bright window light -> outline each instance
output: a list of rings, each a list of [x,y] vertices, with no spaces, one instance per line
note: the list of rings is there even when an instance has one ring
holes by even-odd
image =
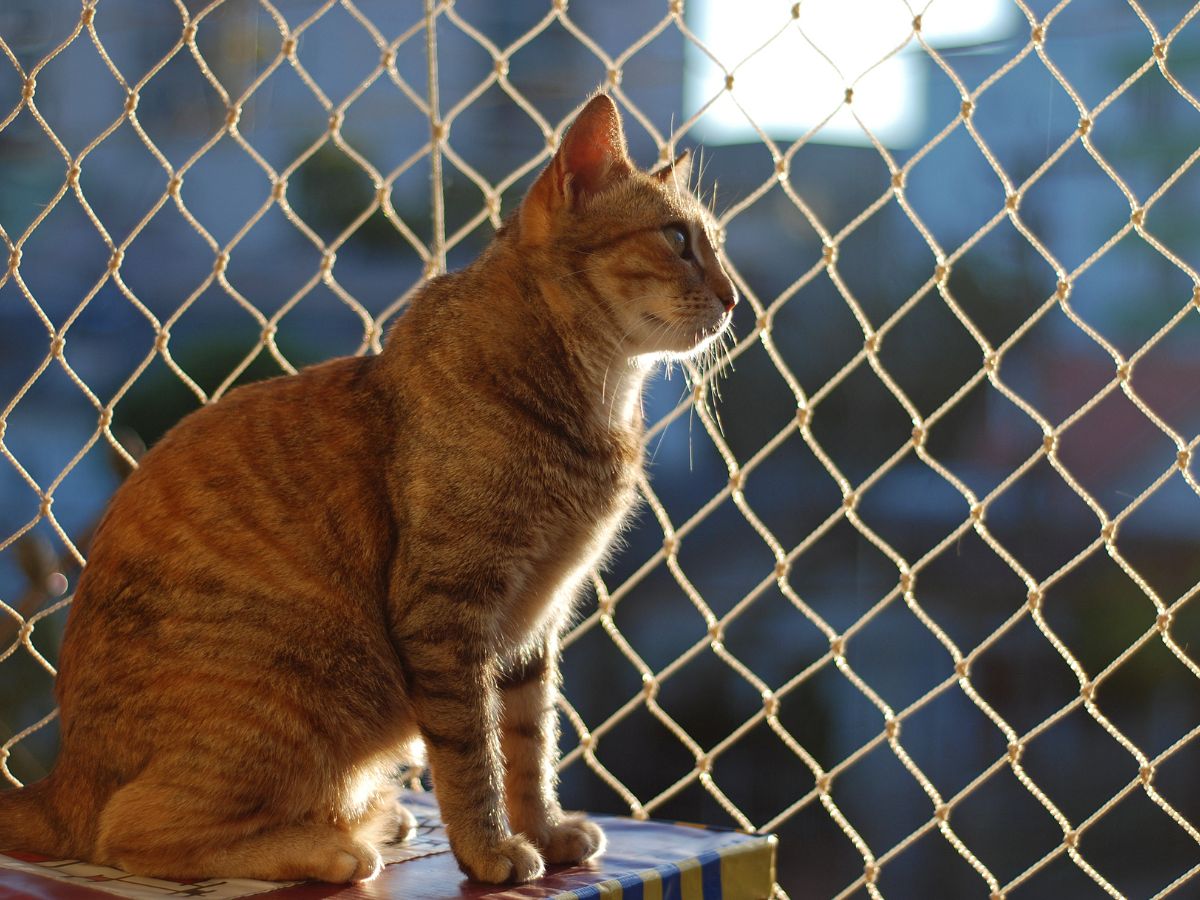
[[[734,73],[733,93],[723,92],[725,75],[702,50],[689,43],[685,63],[685,90],[688,109],[697,109],[717,94],[722,94],[697,125],[696,136],[709,144],[731,144],[759,139],[747,115],[772,138],[795,140],[832,115],[812,140],[827,143],[863,145],[871,143],[844,103],[847,88],[853,87],[853,109],[883,144],[896,147],[910,146],[924,130],[926,113],[926,80],[931,66],[914,37],[899,53],[888,56],[911,35],[913,15],[902,0],[802,0],[798,19],[790,19],[790,6],[777,0],[693,0],[688,5],[690,27],[719,60]],[[922,15],[922,32],[929,43],[938,48],[984,43],[1012,34],[1018,15],[1012,0],[933,0]]]

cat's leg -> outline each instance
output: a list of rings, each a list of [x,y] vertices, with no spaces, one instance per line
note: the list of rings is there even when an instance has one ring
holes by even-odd
[[[422,605],[433,620],[421,622],[416,613],[400,631],[409,698],[419,727],[425,741],[439,805],[451,847],[461,868],[471,877],[484,882],[527,881],[540,877],[545,870],[542,858],[530,840],[507,829],[503,792],[503,765],[499,736],[499,702],[494,662],[482,637],[473,641],[469,635],[485,633],[473,615],[481,617],[483,604],[478,600],[463,600],[474,589],[469,585],[455,598],[442,596]]]
[[[558,749],[558,713],[556,707],[559,683],[556,642],[552,637],[538,654],[520,664],[500,682],[503,705],[502,748],[506,763],[505,783],[509,814],[513,829],[529,836],[542,851],[547,862],[566,864],[578,863],[602,852],[605,846],[604,832],[581,814],[564,814],[556,797],[554,766]]]
[[[100,816],[96,855],[99,860],[138,875],[179,879],[230,877],[280,881],[311,879],[336,883],[366,881],[375,877],[382,868],[382,859],[372,843],[353,829],[313,822],[252,830],[246,819],[227,821],[215,810],[208,810],[202,794],[176,784],[156,782],[143,777],[124,786],[113,795]]]

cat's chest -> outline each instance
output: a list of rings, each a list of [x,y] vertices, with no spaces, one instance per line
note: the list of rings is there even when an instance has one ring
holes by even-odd
[[[623,462],[599,474],[552,480],[543,483],[537,504],[540,508],[530,521],[529,551],[521,587],[510,600],[509,623],[511,637],[519,639],[549,620],[565,614],[582,581],[607,553],[635,503],[637,468],[632,462]]]

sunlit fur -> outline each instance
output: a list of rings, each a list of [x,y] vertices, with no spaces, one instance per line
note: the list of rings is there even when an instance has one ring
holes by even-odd
[[[613,101],[600,94],[586,106],[520,208],[474,265],[426,285],[393,330],[380,357],[338,359],[291,376],[242,387],[183,420],[155,446],[115,496],[96,533],[73,604],[60,660],[61,752],[50,777],[0,798],[0,845],[115,865],[139,874],[182,879],[225,877],[362,881],[379,873],[379,841],[412,828],[388,780],[396,765],[426,750],[453,851],[465,873],[486,882],[524,881],[540,876],[545,863],[576,863],[603,851],[604,834],[584,817],[563,813],[556,796],[558,640],[582,578],[604,555],[632,507],[642,464],[640,391],[653,359],[695,352],[727,324],[735,295],[709,244],[702,206],[684,190],[683,164],[650,176],[630,164]],[[661,231],[670,222],[692,229],[696,262],[679,259]]]

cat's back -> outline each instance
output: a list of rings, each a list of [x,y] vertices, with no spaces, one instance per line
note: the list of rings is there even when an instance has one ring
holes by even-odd
[[[221,553],[236,550],[241,557],[257,551],[287,559],[302,549],[309,553],[322,550],[320,536],[300,532],[327,529],[337,532],[326,537],[355,545],[349,534],[340,534],[359,517],[383,512],[372,507],[369,489],[388,450],[390,407],[372,379],[374,358],[341,358],[286,376],[245,386],[184,418],[153,447],[113,498],[90,548],[88,574],[108,568],[113,558],[127,562],[145,553],[158,558],[184,553],[195,563],[219,567]]]
[[[74,695],[90,693],[118,668],[122,679],[159,680],[167,667],[186,668],[201,660],[216,662],[227,671],[305,670],[317,676],[336,670],[379,669],[389,650],[373,637],[354,646],[331,643],[327,660],[299,646],[299,635],[338,625],[357,626],[354,634],[383,633],[379,609],[391,544],[391,517],[381,489],[382,461],[388,448],[390,405],[373,382],[374,359],[346,357],[281,378],[245,386],[185,418],[155,446],[117,492],[97,530],[71,612],[62,654],[60,694],[67,715]]]

